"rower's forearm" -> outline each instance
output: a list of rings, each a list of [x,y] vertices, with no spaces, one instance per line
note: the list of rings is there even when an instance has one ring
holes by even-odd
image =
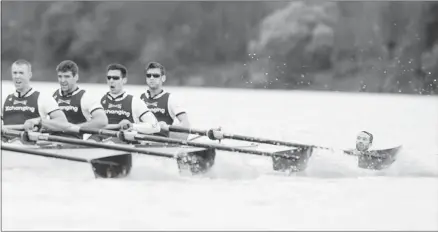
[[[187,140],[190,134],[189,133],[177,132],[169,132],[169,137],[172,138],[184,140]],[[186,128],[190,128],[190,123],[187,119],[183,119],[177,126],[183,127]]]
[[[68,122],[61,119],[41,119],[41,124],[43,128],[55,131],[62,131],[67,130],[70,125]]]
[[[77,126],[82,127],[91,128],[95,128],[99,129],[103,128],[108,125],[108,121],[104,119],[100,119],[96,118],[94,119],[83,123],[77,124]]]
[[[138,132],[145,134],[152,134],[160,132],[161,129],[158,123],[154,124],[148,123],[136,123],[132,125],[133,129]]]
[[[169,132],[169,137],[172,138],[184,140],[187,140],[189,136],[189,133],[177,132]],[[186,128],[190,128],[190,123],[187,121],[185,120],[180,123],[177,125]]]

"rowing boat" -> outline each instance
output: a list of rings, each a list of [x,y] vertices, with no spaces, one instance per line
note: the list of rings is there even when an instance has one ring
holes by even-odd
[[[2,129],[2,135],[15,137],[19,141],[31,142],[35,145],[15,145],[15,148],[2,144],[2,150],[19,152],[23,153],[87,163],[91,164],[96,177],[108,178],[125,177],[130,173],[133,165],[139,163],[133,161],[133,155],[162,157],[176,160],[177,166],[180,173],[201,174],[209,171],[214,164],[217,150],[228,151],[234,153],[244,153],[262,156],[271,157],[274,171],[289,172],[301,172],[305,170],[315,149],[333,149],[320,146],[246,136],[231,134],[225,134],[224,138],[262,143],[281,146],[288,146],[286,150],[272,152],[229,146],[221,144],[205,143],[153,136],[121,131],[113,131],[104,129],[80,128],[80,133],[108,136],[116,141],[123,141],[122,144],[111,142],[111,140],[102,142],[93,142],[79,139],[69,138],[38,132],[22,132],[12,129]],[[358,168],[379,170],[388,168],[395,160],[402,146],[374,151],[358,157]],[[205,131],[187,128],[176,128],[173,132],[183,132],[205,136],[209,134]],[[347,155],[349,151],[343,150]]]

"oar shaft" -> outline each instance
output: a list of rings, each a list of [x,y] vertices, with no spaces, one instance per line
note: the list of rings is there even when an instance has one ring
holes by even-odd
[[[224,133],[223,136],[226,139],[231,139],[245,141],[251,142],[255,142],[267,144],[281,146],[303,147],[315,147],[317,146],[303,144],[295,143],[284,141],[270,139],[254,137],[241,135],[231,134]],[[170,125],[169,130],[175,132],[181,132],[200,135],[208,136],[208,132],[206,130],[202,130],[191,128],[186,128],[178,126],[171,126]],[[322,147],[317,147],[320,148],[324,148]]]
[[[174,158],[174,155],[166,153],[159,152],[143,149],[125,146],[112,144],[106,144],[89,141],[79,140],[80,139],[66,138],[65,137],[43,134],[36,132],[29,132],[29,135],[38,137],[36,140],[43,140],[57,142],[72,144],[77,145],[83,145],[91,147],[100,148],[130,152],[145,154],[150,155],[163,157],[170,158]],[[8,130],[3,130],[2,133],[7,135],[21,137],[23,132],[14,131]]]
[[[281,154],[277,154],[270,152],[240,148],[221,145],[215,144],[209,144],[203,143],[184,140],[170,138],[155,136],[140,134],[142,135],[135,135],[134,138],[135,140],[148,141],[158,142],[168,144],[175,144],[199,147],[210,149],[214,149],[226,151],[235,152],[245,153],[264,156],[277,156],[287,158],[289,158],[289,156]],[[108,136],[119,137],[119,132],[101,129],[85,128],[81,128],[79,132],[85,133],[96,134]]]
[[[137,135],[134,139],[141,140],[152,141],[157,142],[173,144],[177,144],[204,148],[221,150],[225,151],[236,152],[252,154],[264,156],[272,156],[275,154],[274,153],[256,150],[247,149],[235,147],[223,146],[225,145],[210,144],[195,142],[191,141],[181,140],[171,138],[167,138],[155,136],[145,135]]]
[[[169,125],[169,130],[173,132],[177,132],[184,133],[194,134],[203,136],[207,136],[207,131],[205,130],[196,129],[192,128],[188,128],[172,125],[170,127]]]
[[[31,154],[33,155],[46,157],[53,158],[61,159],[79,162],[87,163],[91,162],[89,160],[81,158],[67,156],[63,156],[40,151],[37,149],[30,149],[22,148],[14,146],[8,145],[2,143],[1,145],[1,149],[3,150],[15,152]]]
[[[259,138],[247,136],[231,134],[224,134],[224,138],[238,140],[253,142],[257,142],[267,144],[282,146],[306,146],[303,144],[293,143],[289,142],[276,140],[263,138]]]

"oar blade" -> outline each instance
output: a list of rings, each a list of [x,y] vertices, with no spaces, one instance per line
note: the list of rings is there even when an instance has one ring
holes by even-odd
[[[203,149],[201,150],[181,153],[176,157],[178,168],[180,173],[189,173],[192,175],[196,175],[205,173],[209,171],[213,166],[215,162],[216,150],[214,149]]]
[[[97,158],[90,160],[91,165],[96,178],[122,178],[127,176],[130,174],[132,167],[132,153],[126,153],[124,154],[116,155],[99,158]],[[108,164],[112,162],[114,164]]]
[[[358,167],[363,169],[380,170],[387,168],[393,164],[396,160],[397,156],[402,148],[402,146],[397,146],[395,147],[386,149],[376,150],[371,151],[368,153],[364,155],[360,155],[358,159]]]
[[[313,150],[313,146],[302,146],[291,149],[275,152],[272,157],[273,165],[273,170],[283,172],[299,172],[304,171],[307,167],[308,161],[312,154]]]

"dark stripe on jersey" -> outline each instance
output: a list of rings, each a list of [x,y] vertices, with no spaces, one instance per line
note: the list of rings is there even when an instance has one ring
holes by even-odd
[[[187,112],[182,111],[184,112],[181,112],[177,114],[176,115],[177,118],[178,116],[186,113]]]
[[[99,109],[105,110],[101,107],[98,107],[94,109],[89,113],[91,114],[95,111]]]
[[[139,118],[140,120],[142,116],[151,111],[148,110],[144,112],[139,116]]]
[[[49,112],[48,114],[50,117],[50,114],[56,111],[60,110],[61,109],[56,109],[54,110]]]

